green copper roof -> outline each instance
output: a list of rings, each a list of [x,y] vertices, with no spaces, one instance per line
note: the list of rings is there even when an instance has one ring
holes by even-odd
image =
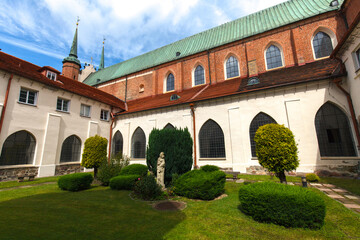
[[[94,85],[114,79],[168,62],[232,42],[276,28],[330,11],[337,10],[340,8],[344,0],[339,0],[339,5],[335,7],[329,7],[331,0],[291,0],[280,4],[244,17],[235,20],[186,38],[144,54],[108,67],[94,73],[90,75],[84,82],[89,85]],[[176,56],[176,52],[180,52],[180,56]]]
[[[69,56],[65,58],[64,57],[63,63],[66,62],[73,62],[79,65],[80,65],[80,62],[77,57],[77,42],[78,28],[76,28],[75,34],[73,40],[72,45]]]
[[[103,44],[102,50],[100,64],[98,70],[104,69],[104,46]]]

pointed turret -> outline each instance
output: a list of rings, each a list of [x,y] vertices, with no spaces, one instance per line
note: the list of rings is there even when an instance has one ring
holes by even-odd
[[[70,52],[68,57],[64,58],[63,62],[62,60],[63,65],[62,74],[67,77],[75,80],[78,81],[78,77],[80,72],[80,66],[81,68],[80,62],[77,56],[77,52],[78,26],[79,20],[78,18],[76,25],[76,29],[71,48]]]
[[[104,45],[105,39],[104,37],[102,50],[100,64],[98,70],[100,70],[104,68]]]

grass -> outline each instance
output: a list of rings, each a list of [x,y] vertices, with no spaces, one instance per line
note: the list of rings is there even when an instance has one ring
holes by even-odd
[[[17,187],[21,186],[30,185],[39,184],[47,182],[56,182],[58,178],[58,176],[55,176],[51,177],[36,178],[32,181],[28,181],[26,180],[22,182],[12,181],[4,182],[0,182],[0,189]]]
[[[251,239],[355,239],[360,238],[360,215],[348,210],[342,205],[314,189],[326,202],[327,212],[324,226],[319,230],[297,229],[288,229],[277,225],[258,223],[238,210],[238,192],[241,185],[229,181],[225,186],[228,197],[214,201],[196,201],[183,198],[179,198],[187,203],[187,208],[179,212],[160,212],[153,209],[149,203],[140,201],[134,201],[129,198],[129,191],[114,191],[106,187],[97,186],[83,192],[68,192],[59,190],[56,184],[41,185],[22,189],[13,189],[1,192],[0,197],[0,225],[1,239],[97,239]]]
[[[277,177],[268,175],[252,175],[244,174],[240,174],[236,177],[246,180],[251,181],[267,181],[280,182],[280,181]],[[293,176],[286,176],[287,183],[288,182],[301,182],[301,177]]]
[[[342,188],[348,190],[348,191],[360,196],[360,179],[341,178],[331,177],[320,177],[320,183],[323,183],[332,184]]]

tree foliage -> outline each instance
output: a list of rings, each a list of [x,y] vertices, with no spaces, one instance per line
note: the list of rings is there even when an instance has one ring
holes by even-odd
[[[86,168],[94,168],[94,176],[96,177],[97,170],[100,166],[102,162],[107,160],[107,139],[96,135],[88,138],[85,142],[84,150],[82,156],[82,160],[81,165]]]
[[[297,144],[295,142],[294,136],[291,130],[282,125],[272,123],[264,125],[258,128],[254,139],[256,143],[256,154],[260,165],[272,172],[279,178],[281,182],[286,182],[285,171],[291,171],[296,169],[299,165]]]

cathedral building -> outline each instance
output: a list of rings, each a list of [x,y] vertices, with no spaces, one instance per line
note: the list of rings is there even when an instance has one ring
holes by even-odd
[[[359,22],[360,2],[355,0],[292,0],[235,20],[109,67],[104,66],[104,47],[98,71],[87,65],[80,72],[81,64],[77,57],[77,28],[69,56],[64,59],[62,74],[49,67],[39,67],[0,52],[0,66],[2,86],[12,84],[10,90],[0,90],[0,103],[3,102],[0,126],[0,176],[11,175],[10,169],[34,169],[39,176],[52,175],[81,170],[79,164],[84,141],[86,137],[98,134],[109,139],[109,154],[121,152],[131,157],[131,162],[146,164],[146,145],[152,128],[187,128],[192,135],[194,146],[194,167],[210,164],[244,173],[264,173],[256,158],[254,136],[259,126],[269,123],[280,123],[291,129],[298,145],[300,164],[296,173],[316,172],[325,175],[356,176],[359,171],[359,135],[360,105],[359,91],[360,61]],[[19,146],[27,151],[14,151]]]

